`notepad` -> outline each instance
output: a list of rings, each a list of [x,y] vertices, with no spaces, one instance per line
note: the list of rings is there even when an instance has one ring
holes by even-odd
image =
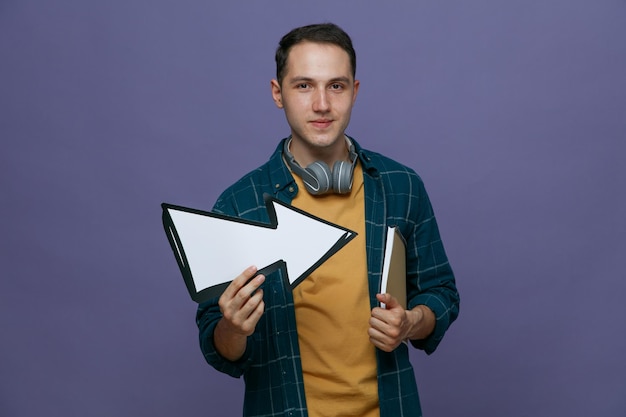
[[[390,294],[397,299],[400,304],[406,309],[407,305],[406,284],[406,247],[402,236],[397,227],[388,227],[383,264],[381,284],[381,293],[386,293]],[[381,303],[381,307],[385,308],[384,303]]]

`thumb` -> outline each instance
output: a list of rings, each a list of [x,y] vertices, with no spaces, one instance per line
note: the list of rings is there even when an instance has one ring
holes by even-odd
[[[376,297],[379,302],[383,304],[385,309],[391,309],[396,308],[401,306],[397,299],[390,294],[386,293],[384,294],[377,294]]]

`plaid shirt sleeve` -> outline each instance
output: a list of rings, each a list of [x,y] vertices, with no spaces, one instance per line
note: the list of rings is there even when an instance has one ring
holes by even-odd
[[[412,341],[413,345],[429,354],[434,352],[449,327],[459,314],[459,297],[453,272],[445,251],[431,203],[422,180],[414,170],[376,153],[364,152],[364,159],[373,166],[377,167],[376,171],[379,187],[372,187],[368,199],[377,198],[376,193],[383,194],[378,197],[378,204],[370,204],[371,208],[368,212],[368,220],[377,227],[371,227],[372,235],[376,234],[375,230],[379,230],[388,226],[398,226],[406,242],[407,278],[407,307],[412,308],[418,305],[425,305],[433,311],[436,317],[436,326],[432,334],[427,339]],[[384,245],[373,239],[370,246]],[[377,248],[367,248],[372,253],[378,253]],[[377,260],[370,260],[374,265]]]

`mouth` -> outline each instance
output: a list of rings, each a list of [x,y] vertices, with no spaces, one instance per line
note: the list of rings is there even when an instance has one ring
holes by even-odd
[[[315,119],[317,120],[313,120],[310,122],[315,128],[322,129],[328,128],[332,123],[333,121],[329,119]]]

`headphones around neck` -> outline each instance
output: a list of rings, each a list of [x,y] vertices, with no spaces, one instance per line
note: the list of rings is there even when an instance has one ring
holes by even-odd
[[[332,192],[339,194],[346,194],[351,191],[353,180],[353,173],[358,159],[356,153],[354,144],[346,137],[351,162],[341,161],[335,161],[332,171],[324,161],[316,161],[304,168],[297,163],[289,150],[289,146],[291,142],[291,137],[284,141],[284,153],[288,164],[292,171],[301,177],[308,192],[314,195],[320,195]]]

